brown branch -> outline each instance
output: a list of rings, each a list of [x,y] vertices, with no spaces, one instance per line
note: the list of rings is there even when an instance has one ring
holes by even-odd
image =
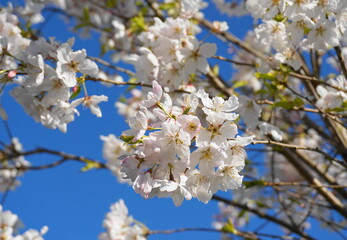
[[[347,69],[345,59],[344,60],[343,55],[340,47],[338,46],[336,47],[334,47],[334,49],[337,55],[340,65],[342,71],[346,79],[347,79]]]
[[[347,211],[344,207],[344,204],[331,192],[327,189],[323,187],[323,185],[320,180],[319,180],[310,173],[311,172],[302,165],[302,159],[298,157],[294,154],[298,152],[293,152],[293,150],[284,148],[284,149],[280,151],[288,160],[295,168],[300,174],[309,184],[321,186],[322,187],[317,188],[317,190],[331,205],[334,209],[344,217],[347,219]]]
[[[269,57],[251,47],[250,45],[237,38],[237,37],[232,34],[228,32],[221,32],[215,31],[212,23],[207,20],[203,18],[195,18],[198,22],[211,31],[212,31],[217,35],[223,38],[237,46],[245,50],[255,56],[263,60],[267,60],[268,58]]]
[[[105,66],[113,69],[120,72],[125,73],[130,76],[134,76],[135,74],[135,73],[127,69],[126,69],[113,65],[106,61],[102,59],[95,57],[88,56],[88,58]]]
[[[314,238],[307,234],[303,232],[299,229],[293,226],[282,220],[267,214],[256,209],[248,206],[247,204],[243,204],[235,201],[229,200],[219,196],[215,195],[213,195],[212,199],[215,200],[220,201],[224,203],[250,212],[256,215],[261,218],[265,219],[271,222],[281,226],[287,229],[292,232],[297,234],[307,239],[309,239],[313,240]]]
[[[252,141],[251,145],[258,144],[268,144],[277,146],[285,148],[288,148],[296,150],[302,150],[318,152],[326,157],[326,159],[336,162],[345,167],[347,167],[347,165],[346,163],[335,158],[331,156],[322,150],[317,147],[315,148],[306,147],[302,146],[289,144],[280,142],[278,142],[271,140],[255,140],[257,141]]]
[[[212,56],[212,58],[213,58],[224,61],[232,63],[236,65],[247,66],[252,67],[256,67],[256,64],[241,62],[230,59],[224,58],[226,57],[218,56]]]
[[[183,232],[193,231],[212,232],[223,233],[230,234],[238,236],[241,236],[247,239],[259,239],[256,235],[248,232],[243,232],[239,230],[234,229],[234,232],[225,231],[220,229],[201,228],[179,228],[181,229],[165,230],[148,230],[148,235],[159,234],[169,234]]]
[[[317,109],[313,108],[299,107],[294,107],[287,110],[302,111],[316,113],[321,113],[321,111]],[[276,103],[272,101],[265,99],[263,100],[256,100],[256,103],[259,104],[275,105]],[[347,118],[347,116],[341,115],[342,114],[333,113],[329,112],[329,114],[335,116],[339,118]]]
[[[206,75],[210,81],[213,86],[219,91],[226,96],[229,97],[233,95],[234,95],[233,89],[228,87],[227,84],[218,77],[211,71],[209,71]]]
[[[317,188],[330,188],[334,189],[341,188],[347,188],[347,185],[322,185],[306,184],[299,182],[265,182],[265,181],[261,183],[265,186],[293,186],[300,187]]]
[[[0,170],[9,170],[13,169],[25,171],[30,170],[40,170],[52,168],[60,165],[64,163],[70,159],[63,158],[60,160],[46,165],[36,166],[20,166],[4,167],[0,167]]]
[[[60,165],[68,160],[72,160],[84,163],[88,163],[93,162],[96,166],[98,168],[102,169],[106,169],[107,167],[104,163],[88,158],[81,156],[66,153],[43,148],[38,148],[36,149],[31,151],[23,152],[15,152],[15,154],[12,154],[8,156],[3,156],[2,161],[11,159],[12,158],[22,156],[26,156],[38,154],[49,154],[57,156],[60,156],[62,159],[58,161],[54,162],[50,164],[39,166],[29,166],[31,167],[22,166],[14,167],[16,166],[6,167],[1,167],[0,169],[8,169],[29,170],[37,170],[55,167]]]
[[[101,78],[87,77],[86,80],[97,82],[102,82],[112,84],[118,86],[134,86],[145,87],[152,88],[152,85],[150,84],[141,83],[137,82],[116,82],[112,80],[104,79]],[[187,93],[189,94],[190,92],[180,89],[176,89],[178,90],[174,90],[171,92],[182,93]]]
[[[184,232],[193,231],[209,232],[213,232],[229,234],[243,237],[246,239],[259,239],[258,236],[267,237],[277,239],[286,239],[299,240],[299,238],[292,237],[286,236],[282,236],[264,233],[245,232],[235,229],[234,228],[234,232],[227,231],[220,229],[200,228],[179,228],[181,229],[163,230],[148,230],[147,234],[149,235],[158,234],[168,234]]]
[[[312,100],[305,96],[295,91],[295,90],[288,86],[289,85],[285,82],[282,82],[283,86],[284,86],[295,95],[301,98],[306,100],[308,102],[318,110],[322,117],[328,118],[329,120],[333,120],[334,122],[339,124],[342,127],[346,129],[347,129],[347,125],[346,127],[343,122],[341,122],[339,118],[336,116],[324,111],[324,110],[318,107]]]
[[[303,75],[299,73],[293,72],[289,72],[288,74],[293,77],[295,77],[302,80],[313,82],[317,84],[325,85],[326,86],[334,89],[339,91],[346,92],[347,92],[347,90],[334,85],[328,83],[318,79],[315,77]]]
[[[152,0],[145,0],[148,5],[149,6],[152,11],[153,9],[154,14],[163,21],[165,20],[165,18],[164,14],[160,11]]]

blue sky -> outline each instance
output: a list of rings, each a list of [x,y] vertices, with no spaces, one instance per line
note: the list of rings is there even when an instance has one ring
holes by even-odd
[[[127,185],[117,183],[116,178],[107,170],[79,171],[84,166],[79,163],[69,162],[61,166],[49,170],[31,171],[26,173],[20,178],[22,185],[8,195],[4,207],[19,215],[26,227],[39,229],[46,224],[49,228],[49,232],[45,235],[48,240],[82,240],[96,239],[98,234],[103,231],[102,226],[102,221],[111,204],[122,198],[126,203],[131,214],[136,219],[145,224],[152,230],[160,230],[187,227],[211,227],[212,217],[218,210],[216,202],[212,201],[208,204],[204,204],[195,200],[185,201],[181,207],[175,207],[171,199],[156,199],[144,200]],[[14,136],[18,137],[26,150],[42,147],[88,157],[97,160],[102,160],[102,142],[99,137],[103,135],[113,134],[119,137],[123,130],[127,129],[127,125],[122,117],[118,115],[114,103],[124,92],[126,88],[122,87],[107,88],[95,83],[87,83],[89,94],[103,94],[109,96],[109,102],[99,104],[103,113],[103,118],[97,118],[87,109],[80,108],[80,117],[76,117],[75,121],[68,125],[68,131],[65,135],[58,130],[47,129],[27,115],[8,93],[12,86],[8,87],[1,98],[1,103],[8,114],[10,127]],[[76,36],[76,42],[73,49],[77,50],[85,48],[89,56],[99,56],[99,48],[95,39],[96,35],[89,39],[81,39],[72,32],[63,27],[60,18],[54,17],[44,29],[44,37],[54,36],[62,43],[71,37]],[[153,236],[149,239],[183,239],[218,239],[219,235],[215,233],[196,232]],[[252,21],[248,17],[228,21],[231,31],[242,37],[252,25]],[[59,159],[46,155],[37,156],[27,158],[35,165],[42,165]],[[214,20],[224,20],[226,16],[217,18],[215,7],[211,5],[205,12]],[[0,140],[9,143],[3,124],[0,124]],[[220,55],[225,55],[226,49],[220,46],[224,45],[217,41]],[[231,69],[228,64],[223,64],[223,68]],[[230,196],[227,192],[224,196]]]
[[[144,200],[127,185],[117,183],[116,178],[107,170],[95,170],[87,172],[79,171],[84,166],[79,163],[69,162],[52,169],[26,172],[20,179],[22,185],[10,192],[4,205],[4,210],[10,210],[19,216],[26,228],[39,229],[46,224],[50,229],[44,238],[51,240],[82,240],[96,239],[98,234],[103,231],[102,222],[111,204],[122,198],[127,204],[130,214],[153,230],[158,229],[171,229],[185,227],[210,227],[213,214],[217,212],[217,206],[215,202],[206,205],[195,200],[185,201],[181,207],[175,207],[171,199],[156,199]],[[103,118],[97,118],[87,109],[80,108],[80,117],[76,117],[75,121],[68,125],[68,131],[65,135],[58,130],[47,129],[27,115],[8,93],[13,86],[6,87],[1,102],[9,117],[9,124],[13,135],[19,138],[25,150],[31,150],[37,147],[42,147],[88,157],[102,161],[102,142],[99,137],[111,133],[120,136],[121,132],[128,128],[123,118],[118,115],[114,103],[127,88],[121,87],[108,88],[95,83],[87,83],[89,94],[106,94],[109,98],[108,102],[100,104],[103,114]],[[60,17],[53,17],[43,30],[45,37],[55,36],[57,40],[63,42],[72,37],[77,37],[73,49],[78,50],[83,48],[87,50],[88,55],[95,56],[100,55],[95,33],[91,39],[81,39],[63,26]],[[194,238],[207,239],[220,238],[214,233],[201,233],[194,232],[163,236],[159,235],[149,239],[190,239]],[[37,155],[26,159],[31,161],[32,165],[40,165],[49,163],[58,159],[48,155]],[[5,132],[4,124],[0,125],[1,140],[8,143],[9,139]]]

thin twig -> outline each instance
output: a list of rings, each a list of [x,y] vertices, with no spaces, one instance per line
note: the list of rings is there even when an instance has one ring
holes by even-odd
[[[325,85],[326,86],[334,89],[339,91],[346,92],[347,92],[347,89],[342,88],[328,83],[318,79],[315,77],[303,75],[299,73],[293,72],[289,72],[288,74],[293,77],[295,77],[299,79],[308,81],[313,82],[317,84]]]
[[[338,46],[336,47],[334,47],[334,49],[337,55],[340,65],[342,71],[346,79],[347,79],[347,69],[345,59],[344,60],[343,55],[340,47]]]
[[[263,184],[265,186],[295,186],[300,187],[317,188],[330,188],[334,189],[341,188],[347,188],[347,185],[322,185],[306,184],[299,182],[264,182],[260,183]]]
[[[224,61],[226,61],[232,63],[236,65],[247,66],[252,67],[256,67],[256,64],[241,62],[230,59],[224,58],[226,57],[218,56],[212,56],[212,58],[218,59]]]
[[[313,108],[301,107],[293,107],[287,110],[301,111],[315,113],[321,113],[321,111],[317,109]],[[256,100],[256,103],[259,104],[275,105],[277,103],[266,99],[263,100]],[[347,118],[347,115],[345,115],[334,113],[329,112],[330,115],[333,115],[339,118]]]
[[[323,155],[329,160],[336,162],[345,167],[347,167],[347,165],[346,163],[331,156],[322,150],[317,147],[315,148],[301,146],[278,142],[271,140],[255,140],[257,141],[252,141],[251,145],[258,144],[267,144],[279,146],[281,147],[288,148],[296,150],[301,150],[312,151],[317,152]]]
[[[116,81],[101,78],[87,77],[86,80],[88,80],[96,82],[102,82],[112,84],[118,86],[136,86],[152,88],[152,85],[150,84],[141,83],[137,82],[114,82]],[[176,89],[178,90],[174,90],[171,92],[182,93],[187,93],[189,94],[190,92],[180,89]]]
[[[248,233],[240,231],[235,229],[234,232],[229,232],[219,229],[201,228],[179,228],[181,229],[165,230],[149,230],[148,233],[149,235],[158,234],[169,234],[182,232],[193,231],[211,232],[224,233],[231,234],[233,235],[240,236],[244,237],[248,239],[259,239],[257,236],[251,233]]]
[[[310,171],[303,166],[302,160],[295,155],[298,152],[295,152],[291,149],[283,148],[280,152],[281,152],[295,168],[306,181],[310,184],[314,185],[323,186],[323,185],[320,180],[313,175]],[[344,207],[344,204],[330,191],[326,188],[322,187],[318,188],[316,188],[319,193],[329,202],[334,209],[344,217],[347,218],[347,211]]]
[[[13,166],[6,168],[8,167],[1,167],[0,169],[10,169],[31,170],[36,170],[48,168],[60,165],[61,164],[68,160],[72,160],[84,163],[88,163],[93,162],[97,168],[102,168],[100,169],[107,168],[107,167],[104,163],[88,158],[81,156],[66,153],[58,151],[42,148],[38,148],[33,150],[24,152],[19,152],[17,151],[9,156],[5,156],[0,160],[7,160],[16,157],[22,156],[26,156],[38,154],[49,154],[57,156],[60,156],[62,159],[56,162],[47,165],[39,166],[35,166],[27,167],[23,166],[19,167],[13,167]]]
[[[260,52],[254,49],[253,47],[239,39],[235,36],[229,32],[219,32],[215,31],[212,23],[207,20],[203,18],[195,18],[198,22],[208,29],[215,32],[216,35],[220,36],[230,42],[241,48],[242,48],[253,55],[263,60],[267,60],[268,58],[269,57]]]
[[[226,199],[222,197],[215,195],[213,195],[212,199],[215,200],[220,201],[224,203],[250,212],[254,214],[263,219],[265,219],[283,227],[294,233],[295,233],[307,239],[309,239],[313,240],[314,238],[307,234],[303,232],[299,229],[294,227],[281,219],[272,216],[260,211],[257,209],[250,207],[246,204],[242,204],[242,203],[231,200]]]
[[[113,65],[106,61],[102,59],[95,57],[88,56],[88,58],[105,66],[113,69],[119,72],[125,73],[130,76],[134,76],[135,74],[135,73],[127,69],[126,69]]]

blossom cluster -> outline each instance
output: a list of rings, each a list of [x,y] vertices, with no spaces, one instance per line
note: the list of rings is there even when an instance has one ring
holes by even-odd
[[[124,142],[116,137],[115,135],[111,134],[107,136],[102,136],[100,137],[103,142],[104,140],[103,149],[103,158],[107,160],[106,166],[107,164],[108,169],[110,169],[117,178],[118,182],[130,182],[128,181],[129,180],[122,178],[126,176],[121,172],[121,162],[118,158],[123,155],[132,153],[133,149],[130,145],[124,144]]]
[[[16,234],[18,231],[18,229],[21,225],[21,223],[17,215],[12,213],[11,211],[3,211],[3,208],[0,204],[0,237],[1,239],[10,240],[44,240],[43,235],[48,231],[48,227],[44,226],[40,231],[33,229],[26,230],[22,235]]]
[[[130,240],[134,239],[139,240],[146,240],[146,234],[147,228],[134,219],[129,215],[128,210],[123,200],[121,199],[110,207],[110,212],[108,212],[103,222],[103,226],[106,230],[106,232],[100,234],[99,237],[100,240],[112,240],[116,239],[123,240]]]
[[[347,43],[346,18],[347,8],[346,1],[341,0],[321,1],[316,0],[310,1],[283,0],[277,1],[262,1],[250,0],[245,2],[235,3],[232,9],[241,9],[245,8],[255,19],[261,19],[255,29],[247,34],[245,41],[248,44],[256,51],[266,57],[262,58],[253,55],[242,49],[237,51],[233,59],[236,61],[250,64],[249,66],[245,65],[233,66],[237,69],[238,73],[233,76],[233,81],[243,84],[247,88],[252,88],[255,92],[261,90],[261,83],[255,74],[256,72],[267,73],[274,69],[280,69],[281,63],[297,71],[305,65],[303,52],[316,51],[321,55],[333,48],[340,48],[344,59],[347,57],[345,44]],[[328,87],[318,86],[317,88],[318,98],[316,103],[318,107],[325,109],[341,108],[346,100],[345,96],[346,84],[343,76],[339,76],[337,81],[330,79],[328,83],[344,90],[342,91]],[[340,71],[335,60],[332,58],[327,61]],[[215,1],[218,6],[223,6],[224,1]],[[224,10],[231,9],[224,6]]]
[[[288,0],[272,1],[266,1],[262,2],[251,0],[246,3],[247,8],[254,18],[261,18],[264,22],[258,26],[255,31],[257,35],[266,44],[270,44],[274,49],[283,53],[286,49],[300,47],[325,51],[330,48],[338,45],[340,39],[345,37],[346,28],[345,27],[345,20],[346,2],[341,0],[325,1],[311,1],[307,0],[303,1]]]
[[[215,55],[217,49],[215,44],[209,43],[200,43],[195,36],[197,29],[188,18],[176,17],[178,18],[167,18],[164,22],[158,18],[154,18],[154,24],[141,34],[139,38],[145,45],[139,49],[140,54],[130,55],[128,61],[134,64],[136,69],[136,76],[139,81],[146,83],[150,83],[154,80],[158,82],[161,86],[166,87],[172,90],[179,89],[189,89],[191,81],[189,77],[191,74],[202,73],[207,73],[210,68],[207,59]]]
[[[13,138],[10,145],[5,147],[5,148],[0,150],[1,161],[0,166],[2,168],[0,171],[0,192],[4,192],[6,191],[15,189],[20,183],[18,177],[25,173],[23,169],[30,167],[30,162],[24,159],[24,156],[20,155],[23,149],[21,144],[17,138]]]
[[[317,92],[319,95],[319,99],[318,99],[316,104],[318,108],[325,109],[333,109],[341,107],[345,103],[347,102],[347,82],[344,76],[343,75],[339,75],[336,79],[328,79],[327,83],[340,89],[342,90],[337,90],[336,88],[330,87],[324,87],[320,85],[316,88]],[[347,110],[346,108],[344,112],[346,112]]]
[[[245,165],[245,154],[243,147],[252,141],[253,137],[245,137],[237,136],[238,130],[234,122],[238,116],[234,111],[238,108],[239,104],[236,96],[232,96],[227,101],[220,97],[211,98],[204,90],[200,90],[196,93],[183,95],[179,102],[176,106],[170,97],[155,80],[152,91],[148,93],[147,99],[140,103],[140,109],[135,116],[129,119],[130,130],[124,131],[121,138],[129,144],[133,144],[136,148],[133,154],[122,156],[122,171],[126,178],[131,180],[134,190],[145,198],[170,196],[177,207],[185,199],[189,200],[194,197],[206,203],[210,200],[213,194],[219,190],[235,189],[241,186],[242,177],[239,173]],[[156,117],[156,121],[149,121],[148,115],[149,111]],[[199,107],[199,101],[204,107]]]
[[[98,68],[96,64],[88,58],[85,50],[72,51],[72,47],[74,40],[72,39],[65,43],[60,44],[51,37],[48,41],[42,38],[35,40],[23,37],[23,31],[18,27],[19,21],[17,17],[11,12],[11,8],[4,8],[0,10],[0,30],[0,53],[1,57],[0,64],[1,73],[0,77],[4,83],[12,82],[18,85],[11,91],[11,95],[23,106],[26,112],[38,122],[40,122],[45,126],[53,129],[58,128],[63,132],[67,132],[67,124],[74,120],[74,116],[78,113],[77,106],[82,104],[90,108],[92,112],[98,117],[102,116],[101,111],[97,104],[103,101],[107,101],[107,96],[89,96],[85,91],[85,97],[71,101],[74,91],[76,92],[79,87],[84,84],[83,76],[95,76],[98,72]],[[77,82],[78,77],[81,77],[81,82]]]

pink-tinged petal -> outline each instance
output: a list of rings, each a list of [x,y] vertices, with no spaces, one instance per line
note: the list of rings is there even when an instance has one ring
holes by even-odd
[[[199,133],[196,138],[196,146],[205,146],[209,145],[212,135],[213,134],[205,129],[201,129]]]
[[[212,100],[210,99],[208,94],[202,89],[200,89],[197,94],[197,95],[201,100],[204,106],[208,108],[212,108],[213,104]]]
[[[85,59],[80,65],[79,63],[78,69],[81,73],[86,74],[92,76],[97,76],[95,75],[99,72],[97,64],[89,59]]]
[[[99,106],[94,104],[90,104],[92,105],[89,105],[90,111],[95,115],[98,117],[102,117],[102,113]]]
[[[70,62],[70,57],[71,49],[68,44],[65,43],[61,45],[57,50],[57,57],[58,61],[62,63],[66,63]]]
[[[74,52],[71,52],[70,55],[71,61],[73,61],[77,63],[81,63],[86,59],[87,53],[86,55],[86,51],[84,48],[83,50],[79,50]]]
[[[145,174],[137,176],[133,184],[133,188],[137,194],[138,193],[142,195],[141,196],[147,199],[148,198],[150,193],[152,190],[153,180],[150,174],[151,173],[145,173]]]
[[[255,137],[253,134],[252,136],[244,137],[237,136],[236,140],[238,144],[238,145],[243,146],[244,146],[248,145],[252,143]]]
[[[97,104],[104,101],[108,101],[108,97],[104,95],[96,96],[98,95],[94,95],[90,97],[91,101],[95,104]]]
[[[60,62],[58,62],[57,65],[57,73],[58,77],[62,80],[65,85],[65,86],[69,87],[73,87],[75,86],[77,82],[76,78],[76,74],[73,70],[72,72],[71,69],[67,64],[63,64]]]
[[[199,58],[197,62],[197,66],[198,70],[199,70],[203,73],[205,74],[209,72],[210,68],[208,63],[206,59],[204,58]]]
[[[216,53],[217,49],[216,44],[208,43],[206,43],[201,46],[200,45],[200,49],[199,53],[205,58],[211,57]]]
[[[237,126],[231,122],[227,121],[229,122],[225,122],[220,129],[220,132],[227,138],[234,138],[235,136],[238,132]]]
[[[227,111],[227,112],[236,110],[239,106],[238,98],[235,96],[230,97],[226,102],[225,102],[223,106],[222,111]]]
[[[163,93],[162,87],[157,83],[159,82],[153,81],[152,84],[152,86],[154,97],[156,101],[160,101],[161,98]]]
[[[84,102],[84,98],[80,98],[78,99],[77,99],[72,102],[71,103],[71,107],[75,108],[76,107]]]
[[[319,85],[318,87],[317,85],[316,91],[317,89],[317,93],[321,96],[320,97],[324,98],[328,93],[328,91],[323,87]]]

